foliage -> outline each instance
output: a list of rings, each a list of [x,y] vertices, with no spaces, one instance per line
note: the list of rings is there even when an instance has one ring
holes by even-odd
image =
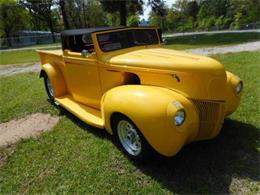
[[[139,17],[135,15],[130,16],[128,19],[128,23],[127,21],[128,26],[138,26],[139,25],[139,21],[140,21]]]
[[[0,3],[0,29],[2,36],[7,38],[7,42],[8,46],[11,46],[11,43],[9,38],[11,37],[13,33],[24,28],[28,28],[30,24],[28,23],[27,22],[27,21],[30,17],[28,11],[22,8],[21,6],[17,5],[16,1],[14,0],[1,0]],[[7,44],[5,43],[1,43],[1,45]]]
[[[65,21],[67,20],[67,28],[86,28],[98,26],[104,26],[106,23],[105,19],[106,17],[105,13],[104,13],[100,4],[97,0],[90,0],[86,1],[78,0],[72,0],[68,1],[64,1],[64,11],[66,14],[66,16],[63,16],[63,20],[65,19],[64,17],[67,17]]]
[[[231,11],[230,9],[230,14],[233,20],[232,21],[231,27],[235,29],[239,29],[243,27],[246,23],[247,24],[258,21],[259,23],[260,19],[260,1],[258,0],[250,0],[246,1],[242,0],[230,0],[230,5]]]
[[[219,16],[219,17],[215,19],[215,25],[218,30],[220,30],[226,28],[230,20],[229,18],[225,17],[222,15],[223,16]]]
[[[166,5],[164,1],[160,0],[148,0],[148,4],[151,6],[152,10],[150,17],[151,24],[156,26],[160,26],[160,28],[165,29],[166,27],[166,17],[168,10]]]
[[[53,14],[52,8],[53,2],[54,4],[53,0],[19,0],[19,3],[23,6],[29,10],[32,16],[37,18],[40,20],[44,21],[47,26],[48,26],[52,34],[53,43],[54,41],[55,43],[55,38],[54,34],[55,30],[55,22],[54,20],[55,18]]]
[[[165,31],[171,32],[176,31],[182,32],[186,31],[209,30],[236,29],[242,29],[251,27],[256,28],[260,22],[260,1],[258,0],[192,0],[176,0],[169,8],[166,4],[164,0],[147,0],[145,5],[143,0],[124,0],[120,1],[116,0],[17,0],[1,0],[0,36],[5,38],[10,36],[14,32],[20,30],[50,30],[54,35],[54,32],[59,32],[64,29],[81,28],[101,26],[137,25],[137,18],[143,11],[143,6],[151,6],[152,10],[149,19],[151,25],[159,26]]]
[[[152,24],[156,24],[160,26],[165,31],[177,31],[181,32],[186,31],[205,30],[209,30],[236,29],[241,29],[245,28],[245,25],[252,23],[256,26],[256,22],[260,22],[260,0],[215,0],[217,1],[209,0],[177,0],[170,8],[166,7],[164,9],[168,11],[166,11],[163,20],[161,20],[160,15],[156,9],[156,7],[151,11],[150,16],[150,20]],[[166,21],[162,26],[160,21]]]
[[[126,26],[127,22],[127,16],[131,14],[142,13],[142,10],[143,0],[120,0],[122,1],[114,0],[99,0],[102,5],[104,10],[110,13],[114,13],[119,12],[120,18],[120,25],[125,26]]]

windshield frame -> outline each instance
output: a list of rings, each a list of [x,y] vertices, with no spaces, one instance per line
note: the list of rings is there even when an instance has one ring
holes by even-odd
[[[159,28],[151,27],[141,27],[143,28],[137,27],[136,28],[132,27],[134,28],[120,29],[114,30],[102,32],[96,33],[96,36],[97,44],[100,50],[101,51],[105,53],[114,52],[116,51],[128,49],[136,47],[141,47],[148,46],[159,45],[161,44],[161,40],[159,36],[158,31]],[[106,34],[114,33],[118,32],[131,31],[135,31],[138,30],[151,30],[155,31],[156,35],[156,39],[157,39],[156,43],[146,44],[135,45],[128,47],[118,48],[107,51],[103,49],[101,45],[100,46],[99,36]]]

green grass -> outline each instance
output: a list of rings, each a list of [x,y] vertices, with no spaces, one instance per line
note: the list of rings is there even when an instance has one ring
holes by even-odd
[[[29,48],[32,47],[32,49],[28,50],[12,51],[10,51],[0,52],[0,65],[20,64],[24,64],[29,63],[39,62],[39,56],[35,49],[31,46],[27,47]],[[43,49],[59,49],[60,47],[60,46],[56,44],[58,46],[54,48],[48,48],[48,45],[45,45],[41,47],[47,46]]]
[[[29,73],[31,74],[26,74],[22,75],[3,78],[0,79],[0,89],[1,93],[0,98],[0,123],[7,121],[13,118],[20,118],[31,113],[40,112],[44,112],[48,113],[50,112],[54,114],[57,113],[51,105],[46,102],[45,93],[43,83],[43,81],[38,78],[39,76],[33,73]]]
[[[55,42],[57,43],[41,44],[33,45],[22,47],[23,48],[27,48],[25,49],[30,48],[34,48],[32,49],[37,48],[44,48],[57,47],[61,47],[61,43],[59,42]]]
[[[109,193],[116,194],[148,194],[183,193],[187,194],[202,193],[231,193],[256,194],[260,192],[259,171],[259,143],[260,93],[259,88],[260,84],[259,61],[260,52],[243,53],[223,55],[214,57],[223,63],[229,71],[239,75],[245,81],[245,87],[241,105],[237,111],[225,121],[222,132],[216,139],[187,145],[179,154],[172,158],[166,159],[158,159],[145,165],[134,163],[128,160],[116,147],[111,137],[105,131],[88,126],[68,113],[51,106],[46,100],[43,84],[35,74],[25,74],[0,79],[1,89],[1,121],[6,121],[14,118],[21,117],[28,113],[35,112],[49,112],[61,115],[61,120],[53,130],[45,133],[37,139],[28,139],[18,142],[15,147],[5,148],[0,149],[0,194],[13,193],[86,193],[105,194]]]
[[[17,64],[21,64],[37,62],[39,61],[39,57],[38,53],[34,50],[23,50],[25,51],[20,51],[2,52],[0,54],[0,65]]]
[[[184,49],[201,48],[205,47],[222,46],[232,45],[247,42],[260,40],[260,33],[226,33],[222,34],[213,34],[193,35],[181,36],[177,37],[167,38],[167,45],[164,46],[168,48],[181,50]]]

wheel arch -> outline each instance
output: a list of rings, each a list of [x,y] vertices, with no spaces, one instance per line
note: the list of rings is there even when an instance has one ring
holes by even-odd
[[[48,64],[43,64],[40,73],[39,77],[41,78],[47,76],[49,78],[54,90],[54,96],[57,97],[64,95],[67,93],[67,89],[66,85],[65,80],[62,73],[58,67],[47,63]]]
[[[108,91],[104,96],[102,100],[102,112],[105,123],[105,128],[109,133],[113,134],[113,121],[117,115],[123,115],[130,119],[142,133],[150,145],[158,152],[167,156],[171,156],[177,153],[185,143],[189,142],[197,135],[198,127],[198,114],[193,103],[181,95],[171,90],[159,87],[139,85],[127,85],[114,88]],[[178,128],[174,126],[172,114],[175,113],[176,109],[173,103],[176,101],[180,102],[185,107],[188,114],[187,123]],[[171,112],[169,115],[169,108]],[[168,118],[170,114],[171,118]]]
[[[41,69],[39,76],[39,78],[45,78],[43,77],[47,75],[47,74],[45,70]]]
[[[120,112],[115,112],[111,113],[111,115],[109,121],[110,123],[109,124],[111,128],[111,129],[110,133],[112,134],[116,134],[115,133],[114,125],[116,124],[114,124],[117,117],[122,116],[126,116]]]

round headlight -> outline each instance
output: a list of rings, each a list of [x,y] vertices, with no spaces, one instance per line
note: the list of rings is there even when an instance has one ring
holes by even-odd
[[[236,89],[237,94],[241,93],[241,92],[243,88],[243,83],[241,81],[237,84]]]
[[[184,123],[185,119],[185,111],[181,109],[182,110],[178,110],[175,115],[174,119],[175,121],[175,125],[178,126],[182,125]]]

